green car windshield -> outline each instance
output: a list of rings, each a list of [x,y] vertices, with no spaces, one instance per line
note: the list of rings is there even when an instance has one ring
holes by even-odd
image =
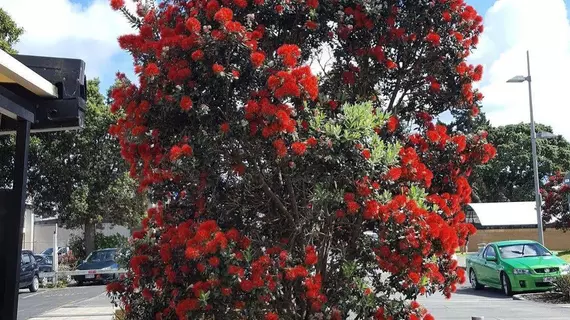
[[[499,247],[499,251],[502,258],[506,259],[521,258],[527,257],[550,256],[552,255],[547,249],[540,245],[535,243],[528,243],[524,244],[520,244],[508,245]]]

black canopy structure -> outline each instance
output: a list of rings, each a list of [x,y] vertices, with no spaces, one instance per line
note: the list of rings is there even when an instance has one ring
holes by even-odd
[[[20,55],[10,55],[0,49],[0,135],[15,134],[16,148],[14,158],[13,182],[11,186],[1,186],[9,189],[0,189],[0,247],[4,251],[0,258],[0,320],[16,320],[17,314],[22,243],[22,235],[27,194],[26,190],[30,133],[79,129],[83,126],[86,100],[86,89],[85,64],[82,60]]]

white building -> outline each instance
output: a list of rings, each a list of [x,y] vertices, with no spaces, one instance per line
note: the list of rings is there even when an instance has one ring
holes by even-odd
[[[71,229],[66,229],[57,223],[57,217],[45,218],[36,217],[30,207],[28,206],[25,213],[22,242],[22,249],[28,249],[38,254],[48,248],[54,247],[54,233],[57,224],[57,245],[59,247],[68,246],[73,235],[83,237],[83,228]],[[108,223],[103,223],[97,231],[102,233],[106,236],[113,235],[118,233],[126,237],[131,236],[131,231],[127,228],[123,226],[119,226]]]

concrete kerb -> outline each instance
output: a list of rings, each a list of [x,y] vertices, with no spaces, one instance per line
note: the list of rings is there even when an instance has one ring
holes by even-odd
[[[512,296],[513,300],[524,301],[529,301],[529,299],[525,298],[523,294],[517,294]]]

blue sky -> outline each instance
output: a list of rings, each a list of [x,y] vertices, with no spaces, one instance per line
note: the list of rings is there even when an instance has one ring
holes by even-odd
[[[115,71],[120,70],[124,72],[130,72],[131,67],[130,60],[129,56],[125,53],[118,53],[114,54],[107,65],[106,70],[111,70]],[[475,7],[480,14],[485,13],[491,6],[495,1],[493,0],[468,0],[467,2]],[[105,87],[106,88],[113,84],[114,80],[114,72],[109,72],[99,75],[99,77],[101,80],[101,89],[106,91]],[[78,5],[83,8],[87,8],[93,4],[94,0],[70,0],[70,2]],[[10,1],[8,0],[0,0],[0,2],[5,1]],[[41,0],[44,1],[50,1],[48,0]]]
[[[525,86],[504,83],[509,77],[526,73],[525,51],[530,49],[536,121],[553,126],[555,133],[564,135],[570,139],[570,128],[566,122],[570,115],[570,106],[566,94],[568,87],[564,77],[570,73],[570,31],[569,0],[465,0],[469,4],[473,5],[484,18],[485,32],[480,38],[478,49],[468,58],[470,63],[484,65],[483,79],[478,85],[485,96],[483,109],[494,125],[502,125],[510,123],[528,122],[528,93]],[[86,61],[88,77],[100,77],[103,92],[114,82],[115,72],[120,71],[132,75],[132,63],[130,57],[119,49],[116,39],[119,35],[133,32],[124,17],[110,9],[108,0],[0,0],[0,7],[9,12],[17,23],[25,28],[25,33],[17,47],[22,53],[38,55],[80,58]]]

